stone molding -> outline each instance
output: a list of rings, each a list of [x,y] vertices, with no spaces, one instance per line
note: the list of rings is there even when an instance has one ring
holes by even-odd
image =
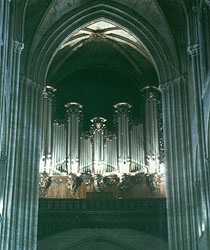
[[[170,87],[172,87],[176,85],[186,84],[186,80],[183,75],[182,75],[178,77],[165,83],[163,83],[159,85],[159,89],[161,93],[165,90]]]
[[[45,88],[40,84],[35,81],[32,80],[24,76],[20,76],[20,79],[21,83],[26,85],[27,86],[28,86],[42,90]]]

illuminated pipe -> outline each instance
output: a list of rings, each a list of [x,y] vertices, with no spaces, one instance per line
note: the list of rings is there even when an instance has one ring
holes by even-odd
[[[114,104],[115,112],[117,117],[118,137],[118,158],[119,172],[122,173],[128,173],[130,170],[130,151],[129,132],[129,116],[130,108],[132,107],[130,104],[126,103],[119,103],[115,105]]]
[[[146,99],[145,108],[145,117],[146,137],[146,156],[149,174],[150,173],[160,172],[159,171],[160,166],[159,161],[159,140],[158,119],[158,92],[157,88],[153,87],[145,87],[143,90]]]
[[[41,157],[41,161],[40,172],[45,172],[49,173],[51,168],[52,161],[51,156],[52,158],[52,144],[51,140],[52,136],[52,100],[54,96],[56,89],[50,86],[46,86],[44,89],[43,96],[44,100],[43,105],[43,114],[42,133],[42,144]]]
[[[101,117],[96,117],[92,119],[91,120],[92,124],[91,129],[92,129],[93,145],[93,161],[94,173],[97,174],[102,174],[105,172],[104,165],[104,135],[105,125],[106,119],[105,119]]]
[[[68,168],[68,173],[77,173],[79,169],[79,130],[80,114],[83,106],[78,103],[72,102],[65,105],[66,109],[67,107],[68,119],[68,134],[67,138],[68,142],[68,150],[67,148],[68,162],[67,164]]]

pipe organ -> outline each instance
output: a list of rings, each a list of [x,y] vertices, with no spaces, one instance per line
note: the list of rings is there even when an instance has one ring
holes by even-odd
[[[90,131],[83,131],[80,123],[82,111],[82,107],[79,103],[71,102],[65,105],[67,112],[67,117],[65,123],[61,123],[52,120],[52,100],[55,92],[54,88],[47,86],[44,92],[44,105],[42,151],[40,173],[45,173],[49,176],[64,175],[71,176],[71,180],[78,178],[78,176],[90,175],[94,177],[95,182],[99,182],[99,176],[118,176],[117,178],[125,180],[127,175],[135,175],[139,173],[144,173],[146,177],[153,175],[152,179],[158,179],[154,176],[162,171],[160,165],[160,145],[158,117],[158,96],[157,89],[150,87],[144,88],[142,91],[145,97],[145,117],[144,122],[138,122],[131,119],[130,114],[132,106],[127,103],[117,103],[114,107],[115,132],[106,130],[106,119],[102,117],[94,117],[91,121]]]

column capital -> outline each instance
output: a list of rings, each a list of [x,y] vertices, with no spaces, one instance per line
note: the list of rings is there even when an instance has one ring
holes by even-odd
[[[17,40],[15,41],[13,41],[14,51],[19,54],[21,54],[23,49],[24,49],[24,43]]]
[[[193,44],[192,44],[188,46],[187,50],[188,54],[192,57],[197,56],[199,55],[200,45],[201,44],[195,44],[197,43]]]
[[[51,86],[45,86],[44,89],[43,93],[44,99],[52,99],[50,98],[54,97],[54,93],[56,92],[56,89]]]
[[[182,76],[180,76],[176,78],[168,81],[168,82],[160,84],[159,87],[159,89],[161,93],[165,90],[170,87],[172,87],[176,85],[178,85],[185,84],[186,82],[185,78]]]

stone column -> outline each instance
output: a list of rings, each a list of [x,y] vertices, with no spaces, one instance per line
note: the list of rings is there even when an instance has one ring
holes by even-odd
[[[115,105],[114,106],[116,115],[116,119],[118,132],[118,158],[119,172],[122,173],[129,173],[130,171],[130,147],[129,128],[129,116],[130,108],[132,107],[130,104],[126,103],[119,103]]]
[[[44,89],[43,94],[43,110],[42,129],[42,150],[41,155],[40,172],[42,173],[44,172],[49,174],[51,170],[52,158],[52,141],[51,143],[52,137],[52,99],[56,90],[52,87],[47,85]]]
[[[3,225],[1,235],[0,249],[9,250],[26,250],[30,249],[35,250],[37,244],[38,202],[39,194],[38,190],[39,184],[39,165],[41,149],[41,129],[42,107],[42,88],[34,82],[24,78],[19,83],[19,69],[20,49],[22,45],[15,42],[13,73],[13,80],[12,84],[13,88],[11,105],[9,129],[7,167],[3,205]]]
[[[195,234],[195,220],[196,216],[194,208],[195,200],[194,202],[193,185],[193,170],[191,146],[191,140],[189,128],[189,117],[187,89],[186,81],[181,77],[180,77],[165,84],[161,85],[162,101],[163,114],[164,134],[165,159],[167,182],[167,206],[169,250],[196,250],[197,246]]]
[[[7,164],[8,135],[9,131],[10,106],[11,88],[11,76],[12,70],[8,66],[12,65],[12,56],[9,57],[9,53],[13,54],[12,47],[13,49],[13,41],[8,37],[12,34],[11,27],[11,19],[10,2],[6,0],[2,0],[0,6],[0,246],[1,244],[1,232],[3,225],[3,219],[4,195],[5,185],[6,187],[5,179]]]
[[[67,108],[68,118],[68,126],[67,131],[68,129],[67,142],[67,149],[68,167],[68,174],[73,173],[73,174],[77,174],[79,170],[79,130],[80,114],[83,106],[78,103],[71,102],[71,103],[66,104],[65,107]]]
[[[143,89],[144,95],[146,100],[145,103],[145,127],[146,149],[146,157],[148,169],[148,173],[152,174],[153,173],[158,173],[160,169],[159,158],[159,138],[158,117],[158,92],[157,88],[148,86]]]
[[[93,149],[93,162],[94,174],[101,174],[101,175],[105,172],[104,161],[104,135],[105,125],[106,119],[105,119],[101,117],[96,117],[92,119],[91,118],[92,125],[91,127],[92,131]]]
[[[210,212],[210,196],[209,181],[210,172],[208,166],[205,161],[206,159],[205,143],[204,126],[203,104],[202,99],[202,89],[201,76],[200,59],[199,55],[200,51],[200,46],[196,43],[190,45],[187,50],[191,58],[191,62],[193,81],[194,98],[194,102],[196,126],[197,131],[196,131],[198,142],[198,155],[199,155],[198,159],[199,165],[196,170],[199,174],[201,179],[201,184],[200,182],[202,193],[202,216],[203,214],[202,223],[200,226],[205,234],[206,241],[206,245],[209,246],[210,242],[210,218],[209,220]]]

